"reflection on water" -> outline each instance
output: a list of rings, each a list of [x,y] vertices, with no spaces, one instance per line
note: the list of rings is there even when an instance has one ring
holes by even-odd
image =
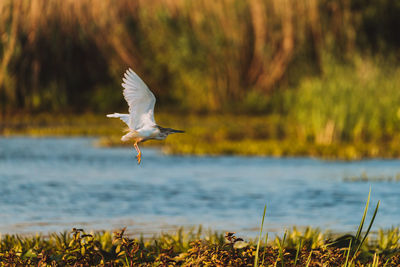
[[[183,157],[162,155],[156,150],[144,149],[142,165],[137,166],[134,149],[118,148],[98,148],[92,146],[94,140],[85,138],[52,139],[18,138],[0,138],[0,232],[36,232],[59,231],[79,226],[88,229],[110,229],[126,226],[134,231],[158,232],[180,225],[189,226],[201,224],[214,229],[235,231],[243,235],[255,236],[260,222],[264,204],[267,204],[266,228],[270,231],[280,231],[293,225],[308,225],[340,231],[355,230],[361,218],[369,188],[370,182],[344,182],[343,177],[358,176],[363,173],[373,176],[395,176],[400,170],[400,160],[374,160],[350,162],[334,161],[323,161],[305,158],[209,157]],[[400,220],[400,183],[387,181],[375,181],[372,185],[372,207],[379,198],[382,202],[374,228],[395,226]]]

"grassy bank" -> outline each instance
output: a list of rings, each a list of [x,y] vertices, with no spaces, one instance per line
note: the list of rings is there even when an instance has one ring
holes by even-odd
[[[87,233],[80,229],[75,229],[71,232],[58,233],[47,236],[20,237],[15,235],[2,235],[0,239],[0,266],[19,265],[30,266],[70,266],[74,265],[85,266],[203,266],[253,266],[257,247],[257,240],[244,240],[233,233],[226,233],[204,232],[200,227],[198,230],[186,231],[180,230],[174,234],[161,234],[150,239],[134,238],[126,236],[123,230],[113,234],[109,232]],[[319,230],[310,228],[300,231],[295,228],[282,236],[270,237],[266,236],[261,242],[258,254],[258,266],[345,266],[349,247],[354,248],[356,241],[352,235],[340,236],[334,236],[328,233],[323,233]],[[354,257],[351,253],[346,263],[353,259],[352,264],[346,266],[383,266],[386,262],[387,266],[397,266],[400,262],[399,228],[395,228],[387,231],[379,230],[375,237],[367,239]],[[349,244],[349,240],[353,240],[353,247]]]
[[[219,115],[190,115],[168,114],[164,112],[158,112],[155,118],[160,125],[185,130],[186,134],[172,135],[165,141],[147,141],[143,146],[160,146],[165,153],[187,155],[233,155],[256,156],[310,156],[337,159],[357,159],[373,157],[396,158],[400,157],[400,149],[396,138],[385,140],[361,140],[350,141],[332,140],[327,143],[320,143],[315,140],[302,137],[302,125],[286,117],[278,116]],[[130,146],[133,144],[120,142],[120,138],[123,133],[124,125],[119,119],[109,119],[101,115],[86,114],[82,115],[50,114],[26,115],[21,114],[10,118],[0,123],[1,134],[5,136],[24,135],[40,137],[49,136],[93,136],[98,138],[95,144],[101,146]]]

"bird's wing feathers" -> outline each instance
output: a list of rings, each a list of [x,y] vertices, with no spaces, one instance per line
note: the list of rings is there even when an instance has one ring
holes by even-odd
[[[147,86],[138,75],[129,68],[125,73],[122,85],[124,89],[123,92],[124,97],[127,102],[129,106],[129,120],[128,125],[131,129],[136,130],[146,126],[151,126],[156,125],[154,118],[154,108],[156,100],[154,95]],[[126,122],[122,117],[121,119]]]
[[[129,126],[129,118],[130,118],[129,114],[114,113],[112,114],[107,114],[107,117],[114,118],[118,118],[122,120],[124,122]]]

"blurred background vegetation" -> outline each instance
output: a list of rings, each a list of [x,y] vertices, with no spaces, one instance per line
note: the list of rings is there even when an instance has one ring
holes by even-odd
[[[15,114],[33,114],[53,112],[64,114],[122,112],[127,109],[121,93],[121,76],[127,67],[132,67],[146,82],[158,97],[157,112],[205,115],[228,114],[225,120],[254,130],[257,139],[289,140],[322,145],[342,143],[393,144],[400,142],[400,36],[397,31],[400,27],[400,2],[387,0],[224,0],[218,1],[196,0],[122,0],[118,1],[90,0],[1,0],[0,5],[0,112],[2,121],[11,121]],[[235,128],[227,134],[216,133],[211,139],[235,137]],[[368,155],[381,155],[372,148]],[[261,118],[252,123],[249,117]],[[214,127],[206,122],[205,127]],[[236,118],[243,118],[240,124]]]

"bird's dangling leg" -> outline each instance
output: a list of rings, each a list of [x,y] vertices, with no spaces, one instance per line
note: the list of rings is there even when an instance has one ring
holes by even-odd
[[[140,164],[141,160],[141,152],[137,144],[138,143],[137,140],[134,144],[134,146],[138,154],[136,157],[137,159],[138,164]]]

